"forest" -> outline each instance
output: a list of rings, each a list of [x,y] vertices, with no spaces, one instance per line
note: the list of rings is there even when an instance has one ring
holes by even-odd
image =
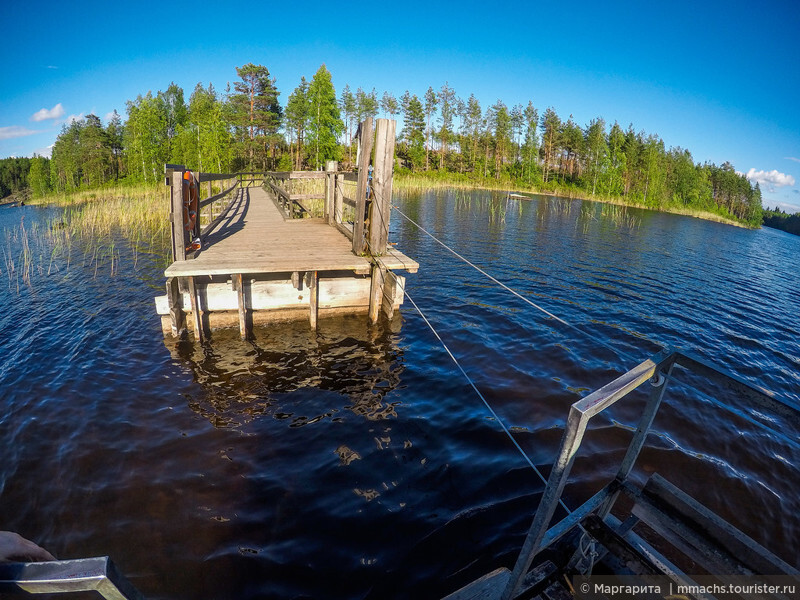
[[[788,214],[776,207],[774,210],[765,209],[763,212],[763,225],[769,227],[782,230],[795,235],[800,235],[800,212],[793,214]]]
[[[552,107],[541,110],[532,103],[508,106],[501,100],[485,108],[472,93],[465,99],[446,83],[419,95],[407,91],[401,96],[345,86],[338,95],[324,63],[309,81],[303,76],[282,105],[277,82],[265,66],[249,64],[236,68],[237,80],[223,92],[199,82],[186,100],[185,91],[174,83],[154,94],[150,91],[126,103],[125,119],[115,111],[105,124],[95,114],[63,125],[49,157],[0,160],[0,197],[23,190],[37,196],[121,183],[155,183],[161,179],[165,163],[179,163],[200,171],[287,170],[318,169],[328,160],[339,160],[342,169],[352,168],[355,158],[355,137],[358,124],[368,115],[398,119],[397,170],[433,181],[455,181],[483,185],[488,184],[589,198],[615,199],[654,209],[676,208],[717,214],[757,227],[762,223],[761,191],[727,162],[721,165],[696,163],[688,149],[667,147],[659,136],[596,118],[581,127],[570,115],[565,121]]]

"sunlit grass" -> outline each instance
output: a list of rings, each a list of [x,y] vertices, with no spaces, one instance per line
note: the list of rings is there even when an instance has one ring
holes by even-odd
[[[120,272],[122,251],[129,249],[134,269],[141,253],[154,254],[166,261],[170,250],[170,240],[168,188],[160,186],[142,186],[138,187],[121,187],[54,195],[39,200],[36,204],[47,204],[61,209],[44,225],[26,224],[23,217],[19,225],[6,230],[2,253],[2,263],[10,285],[31,285],[31,276],[35,274],[50,275],[77,263],[93,269],[94,275],[104,274],[115,275]]]
[[[748,227],[729,216],[707,210],[691,209],[671,204],[656,207],[643,204],[633,199],[599,194],[593,195],[576,188],[551,187],[547,189],[511,181],[507,179],[495,180],[487,178],[476,179],[457,173],[418,173],[400,172],[395,174],[394,181],[395,189],[402,192],[419,192],[431,190],[458,189],[480,189],[516,191],[562,198],[577,199],[634,208],[641,208],[692,217],[742,227]]]

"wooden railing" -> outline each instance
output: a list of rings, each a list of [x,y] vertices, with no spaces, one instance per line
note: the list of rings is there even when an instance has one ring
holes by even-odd
[[[184,175],[189,170],[184,165],[166,164],[165,169],[166,185],[170,186],[171,204],[171,232],[173,261],[187,260],[187,246],[198,237],[203,244],[207,235],[225,218],[235,196],[235,191],[249,181],[260,181],[264,176],[260,173],[247,173],[225,174],[190,172],[198,191],[198,207],[194,230],[189,234],[184,225],[184,189],[183,185]],[[202,195],[203,183],[207,183],[207,197],[199,199]],[[214,194],[214,182],[218,182],[218,192]]]
[[[208,196],[200,200],[194,231],[188,232],[184,225],[184,174],[189,170],[183,165],[165,164],[166,183],[171,189],[171,221],[173,260],[179,261],[187,259],[187,248],[196,237],[203,243],[208,233],[216,227],[226,215],[237,190],[258,185],[272,191],[288,218],[320,217],[352,240],[354,254],[378,257],[386,253],[391,206],[396,121],[387,119],[378,119],[376,128],[369,116],[359,127],[357,138],[359,142],[357,173],[339,171],[336,161],[327,162],[325,171],[245,172],[229,174],[201,173],[192,172],[195,184],[201,190],[201,184],[208,182]],[[297,192],[294,185],[302,180],[323,182],[318,190]],[[212,182],[222,182],[218,192],[214,193]],[[321,209],[311,205],[321,200]]]
[[[354,254],[361,255],[380,256],[386,252],[391,208],[392,184],[396,124],[394,120],[378,119],[376,128],[370,116],[359,127],[358,169],[356,173],[339,171],[336,161],[327,161],[325,171],[306,172],[302,171],[282,172],[268,172],[264,174],[264,186],[274,193],[287,218],[321,217],[352,240]],[[324,187],[309,194],[307,190],[295,194],[294,183],[301,180],[317,180],[324,179]],[[314,207],[309,202],[322,200],[321,210]]]
[[[324,200],[325,196],[324,192],[312,193],[294,193],[293,184],[297,182],[320,180],[325,179],[327,173],[320,171],[292,171],[290,172],[268,172],[263,174],[264,186],[275,194],[278,203],[287,218],[300,218],[308,216],[318,216],[307,202],[315,200]]]

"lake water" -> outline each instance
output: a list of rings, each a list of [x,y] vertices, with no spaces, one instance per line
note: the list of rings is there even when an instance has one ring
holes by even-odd
[[[16,530],[64,558],[109,555],[148,598],[436,598],[499,566],[512,566],[544,485],[519,454],[408,300],[394,323],[368,328],[363,317],[323,320],[314,334],[305,322],[258,329],[252,342],[239,341],[238,332],[216,333],[206,346],[163,338],[152,298],[163,293],[163,260],[119,245],[115,267],[74,250],[69,264],[31,240],[30,282],[21,279],[23,232],[44,231],[52,211],[30,207],[0,209],[0,529]],[[668,345],[696,354],[800,408],[800,238],[770,229],[750,231],[684,217],[630,210],[625,217],[598,204],[542,197],[520,202],[493,192],[445,192],[396,196],[402,212],[495,277],[569,324],[563,325],[485,279],[395,212],[391,240],[422,267],[407,279],[407,290],[538,469],[549,473],[570,404]],[[678,382],[669,390],[640,463],[640,477],[656,470],[796,566],[800,543],[800,423],[774,420],[778,435],[725,415],[710,385],[697,392]],[[606,482],[626,448],[639,397],[596,421],[564,498],[573,507]]]

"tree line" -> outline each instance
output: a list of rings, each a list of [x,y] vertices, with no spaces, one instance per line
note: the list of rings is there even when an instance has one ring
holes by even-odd
[[[126,120],[114,112],[105,126],[95,114],[64,125],[54,145],[51,159],[33,158],[25,178],[34,194],[70,191],[121,180],[150,183],[161,179],[164,163],[182,163],[201,171],[320,169],[326,160],[339,160],[346,169],[354,163],[356,126],[367,116],[402,117],[396,153],[400,167],[429,177],[466,178],[478,183],[489,180],[541,190],[603,198],[621,198],[651,208],[677,207],[719,213],[756,226],[762,222],[761,192],[727,162],[722,165],[696,163],[688,149],[666,147],[661,137],[597,118],[582,127],[570,116],[565,121],[552,107],[541,111],[532,102],[509,107],[501,100],[485,108],[473,94],[465,99],[446,83],[437,89],[430,87],[420,96],[406,91],[401,96],[345,86],[337,97],[329,70],[323,64],[310,81],[303,77],[282,106],[276,81],[265,66],[250,64],[235,68],[238,79],[222,93],[198,83],[186,102],[184,91],[172,82],[165,91],[150,92],[126,103]]]
[[[763,225],[769,227],[782,230],[795,235],[800,235],[800,212],[793,214],[788,214],[777,207],[773,210],[765,209],[763,215]]]

